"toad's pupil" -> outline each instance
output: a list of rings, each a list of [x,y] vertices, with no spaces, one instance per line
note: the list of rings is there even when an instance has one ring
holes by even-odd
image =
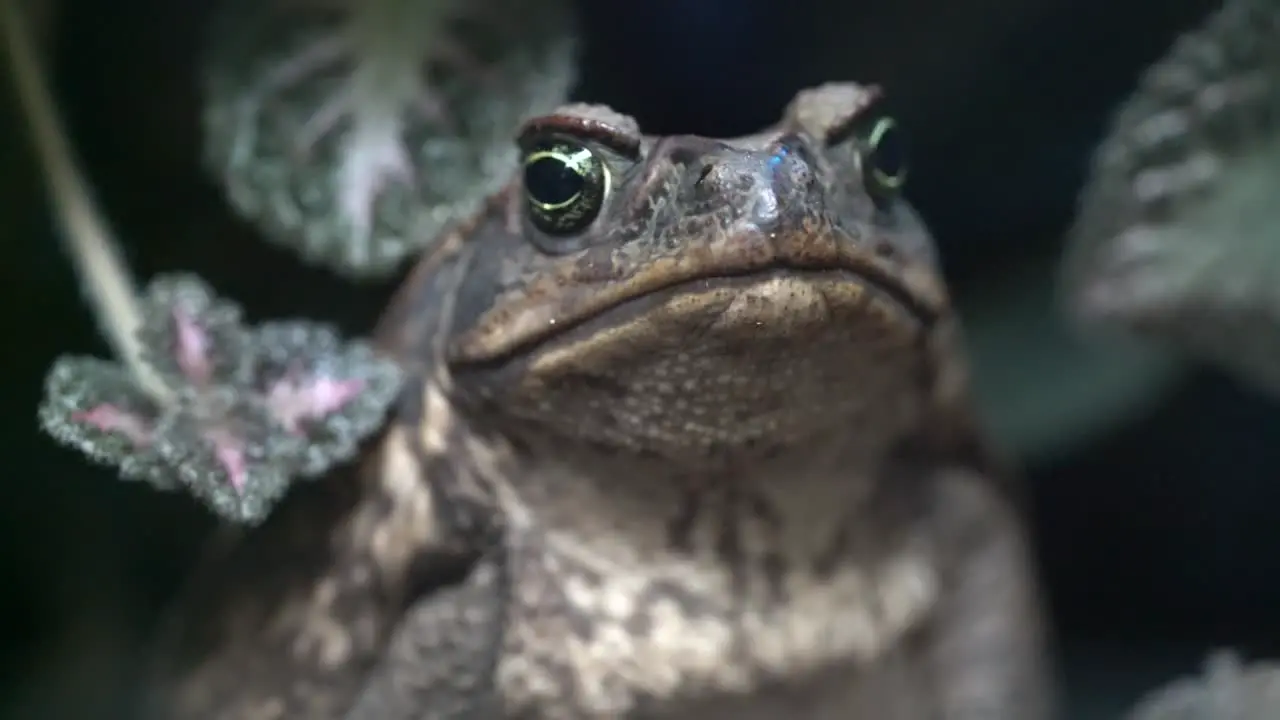
[[[572,166],[566,157],[550,154],[530,161],[525,168],[525,183],[527,191],[534,201],[549,208],[555,208],[573,201],[584,189],[586,178]]]
[[[886,122],[877,128],[873,138],[872,157],[872,164],[876,171],[886,179],[892,180],[899,179],[905,173],[907,164],[907,151],[905,138],[896,125],[891,122]]]

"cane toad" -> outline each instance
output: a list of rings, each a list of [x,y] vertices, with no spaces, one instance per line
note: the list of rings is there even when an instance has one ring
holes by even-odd
[[[835,83],[799,93],[776,127],[735,140],[643,136],[633,120],[601,106],[573,105],[527,122],[518,139],[524,170],[477,218],[444,238],[410,275],[385,316],[377,337],[416,377],[378,447],[355,473],[297,493],[265,525],[211,557],[180,610],[160,657],[155,708],[166,720],[314,720],[698,718],[841,720],[1040,720],[1050,715],[1042,628],[1021,518],[972,418],[959,331],[925,226],[899,196],[906,172],[893,119],[878,113],[876,88]]]

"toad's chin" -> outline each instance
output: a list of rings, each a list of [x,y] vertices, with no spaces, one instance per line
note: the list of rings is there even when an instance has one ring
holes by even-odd
[[[455,376],[464,390],[489,400],[508,418],[599,444],[667,454],[704,454],[791,447],[862,414],[891,411],[891,406],[920,395],[928,323],[889,290],[850,271],[773,270],[746,275],[689,281],[625,301],[565,330],[551,334],[502,362],[455,366]]]

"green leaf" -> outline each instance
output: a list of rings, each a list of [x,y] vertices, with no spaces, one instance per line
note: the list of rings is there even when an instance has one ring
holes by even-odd
[[[486,198],[508,183],[516,168],[515,132],[526,117],[548,112],[566,99],[573,79],[573,36],[569,4],[563,0],[370,0],[348,3],[289,3],[254,0],[221,2],[204,61],[204,119],[206,164],[237,212],[260,227],[269,240],[297,251],[305,259],[355,278],[384,277],[436,239],[448,226],[477,212]]]

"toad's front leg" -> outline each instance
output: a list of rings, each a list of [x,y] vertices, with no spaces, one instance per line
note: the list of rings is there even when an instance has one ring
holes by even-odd
[[[179,600],[155,654],[142,717],[157,720],[338,720],[352,705],[402,611],[408,593],[425,586],[448,587],[464,578],[472,560],[455,547],[424,474],[433,468],[422,464],[406,425],[388,429],[378,450],[359,467],[296,490],[265,523],[212,552]]]
[[[1055,700],[1047,654],[1047,633],[1042,616],[1039,594],[1021,518],[995,483],[966,471],[944,471],[935,483],[930,515],[939,553],[944,591],[938,613],[926,636],[925,663],[936,698],[936,718],[943,720],[1048,720],[1054,717]]]
[[[383,660],[374,670],[346,720],[466,720],[497,717],[499,703],[494,682],[509,597],[505,553],[495,550],[478,563],[463,584],[419,597],[409,609],[390,640]]]

